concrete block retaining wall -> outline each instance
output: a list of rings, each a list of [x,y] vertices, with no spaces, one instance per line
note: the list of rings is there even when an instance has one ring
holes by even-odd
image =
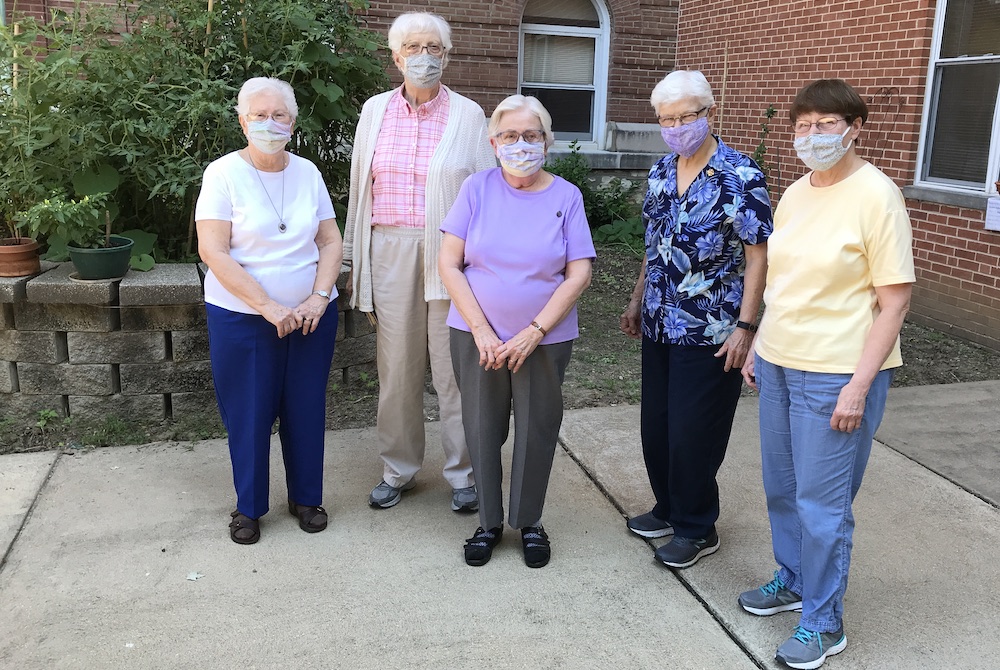
[[[96,418],[113,415],[140,420],[207,416],[217,413],[211,374],[202,287],[205,267],[194,264],[162,264],[145,273],[131,271],[119,282],[82,283],[71,280],[72,264],[43,264],[43,273],[33,278],[0,278],[0,418],[31,419],[41,410],[52,410],[61,416]],[[338,384],[362,374],[375,375],[375,332],[366,315],[346,308],[346,301],[340,299],[337,344],[330,380]],[[342,288],[346,272],[338,283]]]

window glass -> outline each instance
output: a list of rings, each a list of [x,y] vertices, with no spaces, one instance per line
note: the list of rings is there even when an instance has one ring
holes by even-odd
[[[945,19],[942,37],[941,58],[948,58],[978,56],[990,54],[1000,54],[1000,3],[995,0],[949,0],[945,13]]]
[[[556,84],[592,85],[594,78],[595,50],[595,40],[591,38],[532,34],[524,34],[523,77],[525,82]]]
[[[933,120],[927,178],[985,183],[991,143],[992,127],[1000,78],[1000,63],[971,63],[940,66],[937,72],[935,112]]]
[[[594,96],[594,91],[576,90],[559,90],[523,87],[522,94],[537,97],[552,117],[552,127],[558,139],[591,139],[591,124]]]
[[[595,8],[589,0],[530,0],[526,3],[523,15],[523,23],[551,24],[599,28],[599,17]]]

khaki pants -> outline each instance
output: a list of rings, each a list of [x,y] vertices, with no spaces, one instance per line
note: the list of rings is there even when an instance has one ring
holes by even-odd
[[[445,457],[443,476],[453,488],[463,488],[473,485],[474,481],[462,424],[461,401],[452,366],[449,344],[449,329],[446,324],[450,300],[424,300],[423,247],[424,230],[376,226],[372,235],[373,302],[378,323],[377,336],[377,363],[380,388],[377,418],[377,431],[380,455],[384,465],[384,480],[392,486],[399,487],[409,482],[422,466],[425,450],[424,411],[423,400],[425,373],[429,357],[433,384],[439,399],[442,441]]]

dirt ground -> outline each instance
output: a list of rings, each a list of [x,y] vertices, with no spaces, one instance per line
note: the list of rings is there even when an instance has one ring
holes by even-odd
[[[591,286],[582,297],[578,307],[582,334],[576,342],[563,389],[566,409],[639,403],[640,398],[640,343],[624,336],[618,329],[619,316],[634,284],[640,260],[625,247],[599,247]],[[128,444],[165,440],[190,440],[221,436],[223,432],[219,421],[181,425],[171,422],[140,426],[110,419],[99,425],[76,425],[54,418],[32,417],[27,424],[0,416],[0,452],[41,450],[66,446]],[[1000,379],[1000,353],[935,330],[907,323],[901,335],[904,364],[895,377],[894,386],[910,386]],[[327,425],[329,429],[359,428],[374,425],[379,387],[372,371],[345,382],[332,385],[329,391]],[[437,419],[437,403],[428,377],[424,414],[429,421]]]

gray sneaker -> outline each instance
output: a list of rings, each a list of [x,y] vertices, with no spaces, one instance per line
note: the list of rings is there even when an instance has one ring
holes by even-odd
[[[789,667],[799,670],[812,670],[823,665],[827,657],[837,654],[844,650],[847,645],[847,639],[843,632],[843,627],[834,632],[816,632],[797,626],[792,636],[778,647],[775,658]]]
[[[692,566],[702,557],[715,553],[720,547],[720,541],[717,532],[713,531],[710,535],[704,538],[689,538],[676,536],[668,543],[658,548],[655,552],[655,558],[666,565],[676,568],[686,568]]]
[[[415,479],[413,479],[399,487],[394,487],[383,481],[373,489],[369,497],[369,503],[372,508],[388,508],[400,503],[402,492],[412,490],[416,485]]]
[[[451,508],[453,511],[461,513],[472,513],[478,511],[479,506],[477,489],[475,485],[469,487],[453,489]]]
[[[802,598],[787,588],[779,576],[779,571],[776,570],[772,581],[756,589],[744,592],[738,597],[738,602],[747,612],[760,616],[767,616],[786,611],[802,611]]]
[[[627,521],[627,528],[632,532],[642,537],[649,538],[659,538],[674,534],[674,529],[668,522],[664,521],[653,515],[652,511],[632,518]]]

